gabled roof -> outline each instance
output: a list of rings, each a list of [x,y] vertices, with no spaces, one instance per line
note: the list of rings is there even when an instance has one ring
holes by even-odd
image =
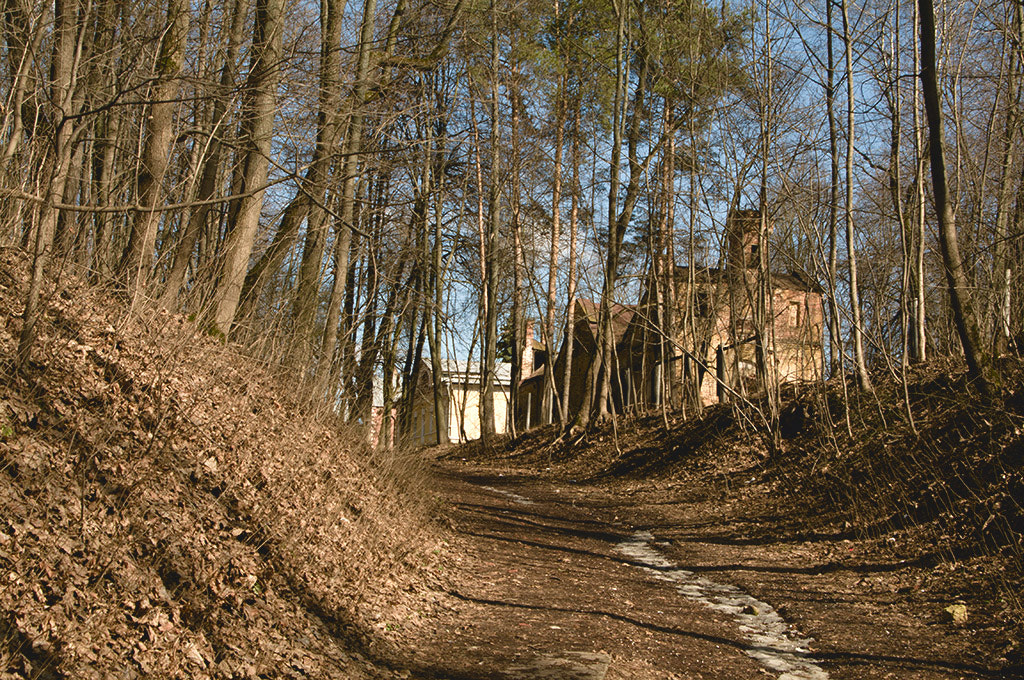
[[[578,328],[581,322],[585,322],[585,327],[590,331],[591,339],[596,340],[598,333],[598,328],[600,312],[600,305],[593,301],[582,298],[576,298],[575,321]],[[633,318],[636,309],[636,305],[624,305],[617,303],[611,303],[611,310],[612,317],[611,321],[614,344],[618,345],[622,340]]]
[[[786,273],[775,271],[771,271],[770,275],[773,288],[781,290],[789,290],[822,293],[823,289],[819,283],[798,272],[790,272]],[[727,270],[715,267],[696,267],[693,274],[696,283],[716,283],[725,278]],[[690,268],[686,266],[676,266],[675,273],[677,282],[689,281]]]

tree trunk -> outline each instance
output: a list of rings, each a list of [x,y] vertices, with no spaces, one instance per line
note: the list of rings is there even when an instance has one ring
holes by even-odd
[[[19,342],[15,359],[17,369],[22,370],[28,366],[36,336],[37,325],[41,314],[41,299],[43,282],[51,260],[56,226],[59,216],[57,204],[62,198],[72,156],[72,139],[74,116],[73,105],[77,66],[76,54],[78,19],[78,0],[56,0],[51,81],[49,85],[51,106],[50,115],[55,127],[49,159],[48,181],[44,183],[47,188],[34,235],[32,247],[32,264]]]
[[[1021,103],[1021,70],[1024,65],[1024,22],[1021,3],[1012,3],[1011,34],[1005,40],[1010,46],[1010,51],[1005,109],[1005,128],[1002,141],[997,206],[992,278],[993,282],[995,327],[993,337],[993,355],[998,356],[1008,350],[1011,333],[1011,285],[1013,270],[1009,253],[1010,222],[1013,208],[1011,204],[1013,171],[1012,167],[1021,121],[1020,109]]]
[[[827,58],[825,94],[829,133],[830,180],[829,189],[828,220],[829,257],[827,269],[828,277],[828,288],[830,352],[830,374],[839,375],[843,369],[843,351],[838,301],[836,291],[838,278],[838,190],[840,171],[839,166],[838,133],[835,111],[835,86],[834,82],[835,64],[833,37],[833,0],[826,0],[826,22]]]
[[[0,167],[6,168],[8,163],[14,156],[24,137],[25,130],[24,109],[34,59],[46,34],[47,23],[41,15],[34,23],[30,17],[12,7],[1,20],[8,20],[9,37],[7,41],[8,57],[12,66],[12,82],[8,91],[10,121],[1,132],[9,129],[7,140],[0,158]]]
[[[574,109],[571,147],[572,165],[570,219],[569,269],[568,276],[567,304],[565,311],[565,328],[564,343],[566,350],[562,379],[561,411],[560,422],[565,426],[570,425],[570,407],[572,372],[575,338],[575,300],[577,285],[577,243],[578,237],[580,194],[582,189],[579,176],[581,160],[580,123],[581,115],[580,106],[576,105]]]
[[[562,198],[562,165],[566,111],[565,90],[566,78],[563,73],[559,78],[555,99],[555,138],[554,159],[552,171],[552,212],[551,235],[548,262],[546,313],[543,342],[547,358],[543,382],[543,395],[541,409],[541,423],[548,424],[553,421],[556,401],[554,374],[557,294],[557,285],[561,230],[560,206]],[[556,16],[558,11],[558,4],[556,0]]]
[[[914,150],[916,162],[915,179],[915,225],[912,233],[913,273],[911,281],[913,308],[913,326],[910,350],[912,363],[921,363],[927,360],[926,315],[926,286],[924,278],[925,231],[925,200],[924,177],[926,159],[922,137],[923,126],[920,120],[920,82],[916,77],[913,81],[913,106]],[[921,58],[919,41],[914,40],[914,73],[921,73]],[[914,2],[914,25],[915,35],[920,32],[920,6]]]
[[[320,109],[317,126],[317,142],[311,163],[296,195],[286,210],[273,244],[253,272],[252,286],[258,289],[260,285],[256,276],[264,276],[262,269],[273,270],[291,247],[304,219],[306,223],[306,234],[296,287],[292,317],[296,351],[291,354],[297,365],[303,367],[307,365],[312,354],[315,320],[322,274],[322,258],[327,239],[327,219],[322,205],[327,199],[327,182],[331,171],[332,157],[343,131],[340,75],[341,71],[340,47],[344,2],[339,0],[321,0],[321,22],[322,28],[319,103]]]
[[[281,47],[284,16],[284,0],[258,0],[250,73],[246,86],[246,100],[243,106],[242,143],[245,150],[238,186],[232,186],[232,194],[243,196],[233,204],[229,219],[229,232],[223,248],[224,257],[214,295],[212,321],[215,328],[226,335],[231,331],[260,218],[267,177],[276,104],[276,91],[280,76]]]
[[[160,215],[155,209],[160,199],[163,180],[169,164],[169,157],[174,134],[174,113],[179,86],[178,79],[184,60],[190,20],[188,0],[168,0],[166,27],[157,59],[156,83],[152,91],[153,99],[148,112],[146,138],[136,190],[138,204],[141,208],[135,215],[128,242],[118,269],[118,277],[134,299],[143,294],[149,283]]]
[[[355,215],[355,199],[362,147],[364,109],[370,84],[370,67],[376,12],[376,0],[364,0],[354,86],[352,96],[352,112],[345,141],[341,169],[342,183],[334,253],[334,272],[323,340],[320,350],[321,379],[329,379],[330,368],[338,341],[338,319],[348,276],[349,252]]]
[[[524,348],[532,339],[525,336],[525,324],[523,308],[523,272],[524,268],[521,223],[521,202],[520,179],[521,175],[520,122],[523,108],[519,80],[519,64],[514,62],[508,88],[509,92],[511,113],[511,140],[512,152],[510,172],[511,183],[510,192],[511,224],[513,248],[512,334],[512,353],[510,385],[510,405],[509,431],[516,437],[516,417],[519,412],[520,400],[519,383],[532,367],[523,365]]]
[[[945,164],[942,114],[937,81],[934,8],[932,0],[917,0],[920,11],[921,80],[923,97],[928,123],[933,190],[939,227],[940,245],[956,328],[968,368],[969,379],[976,381],[983,395],[993,399],[1000,391],[1000,377],[987,352],[983,349],[976,315],[968,293],[968,285],[959,249],[954,214],[948,198]]]
[[[852,330],[854,346],[854,357],[858,386],[863,391],[870,391],[872,387],[864,349],[862,312],[859,287],[853,214],[853,158],[855,150],[854,78],[852,60],[852,38],[850,34],[848,0],[842,0],[843,39],[844,43],[847,88],[847,134],[845,208],[846,238],[852,319]]]
[[[176,246],[170,271],[167,275],[159,302],[164,309],[173,310],[177,307],[180,293],[185,281],[185,275],[193,256],[197,241],[207,226],[213,205],[211,201],[217,192],[223,158],[222,130],[227,129],[229,124],[227,117],[230,101],[227,95],[234,87],[238,69],[238,58],[249,8],[249,0],[233,0],[230,11],[231,21],[228,31],[224,58],[219,79],[219,96],[214,98],[209,133],[209,140],[204,159],[196,198],[198,205],[191,211],[188,222]]]
[[[491,22],[491,51],[490,76],[491,80],[490,105],[491,128],[490,133],[490,181],[488,193],[488,220],[485,249],[485,299],[483,361],[480,373],[481,377],[480,402],[481,436],[484,443],[489,443],[496,432],[494,405],[494,378],[496,366],[497,322],[497,283],[496,254],[498,234],[500,223],[500,174],[499,57],[498,33],[496,0],[490,0],[489,10]]]
[[[617,18],[616,45],[616,81],[613,105],[613,137],[609,170],[608,214],[609,238],[605,262],[601,299],[596,353],[588,374],[588,391],[596,397],[591,407],[597,419],[602,420],[610,415],[611,385],[614,345],[612,316],[613,300],[621,246],[619,197],[621,162],[621,151],[625,121],[626,95],[629,82],[626,36],[627,15],[629,3],[618,1],[614,3]],[[581,409],[579,424],[584,426],[589,423],[589,415]],[[641,96],[639,86],[636,95]]]

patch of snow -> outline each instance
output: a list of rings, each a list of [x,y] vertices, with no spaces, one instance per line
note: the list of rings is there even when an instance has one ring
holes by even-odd
[[[533,505],[534,502],[524,497],[509,491],[489,486],[482,486],[481,488],[487,491],[501,495],[502,495],[510,499],[515,503],[519,505]]]
[[[769,670],[779,674],[777,680],[828,680],[828,675],[810,654],[809,648],[813,640],[796,636],[775,609],[733,585],[717,583],[685,569],[679,569],[653,547],[655,538],[649,531],[638,531],[627,540],[617,545],[617,551],[641,565],[642,569],[657,579],[673,584],[681,595],[733,618],[748,644],[745,653]]]

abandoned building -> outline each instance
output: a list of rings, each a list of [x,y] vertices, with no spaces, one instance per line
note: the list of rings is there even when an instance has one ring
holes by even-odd
[[[568,350],[568,338],[564,340],[554,362],[554,383],[557,394],[562,395],[567,363],[569,368],[568,414],[576,414],[584,402],[588,373],[598,351],[598,336],[600,305],[590,300],[576,297],[572,307],[572,347],[571,356]],[[552,400],[544,401],[545,375],[548,369],[547,361],[534,366],[534,371],[521,382],[517,415],[517,427],[526,429],[558,419],[558,409]],[[618,365],[628,365],[624,358],[629,352],[627,336],[635,314],[636,306],[613,303],[611,307],[613,343]],[[618,409],[623,405],[621,380],[612,380],[612,397]]]
[[[802,274],[769,271],[762,259],[761,236],[771,232],[758,210],[736,210],[727,218],[724,267],[675,267],[671,282],[650,276],[637,305],[611,305],[612,358],[611,401],[617,413],[696,398],[704,405],[758,393],[766,385],[819,379],[822,374],[822,287]],[[515,422],[516,429],[523,430],[558,420],[568,372],[568,415],[573,418],[585,404],[589,370],[599,351],[600,304],[579,297],[572,302],[572,325],[551,365],[549,355],[530,323],[527,329]],[[480,363],[447,361],[442,363],[442,442],[462,442],[480,438]],[[438,441],[435,422],[433,383],[429,367],[420,373],[400,439],[409,446],[432,445]],[[493,376],[495,429],[498,434],[510,431],[511,364],[499,363]],[[549,369],[557,399],[545,398]]]
[[[761,213],[757,210],[736,210],[728,217],[726,228],[727,247],[724,268],[675,267],[672,295],[658,295],[656,285],[649,285],[627,334],[628,362],[620,370],[628,374],[624,379],[636,401],[655,400],[665,393],[678,399],[683,385],[692,385],[705,405],[756,392],[760,385],[815,380],[822,376],[822,287],[799,273],[769,271],[761,261],[761,233],[770,233],[770,224],[762,232]],[[661,313],[665,296],[674,300],[670,317]],[[661,382],[667,378],[671,382],[663,389]]]
[[[822,376],[822,287],[800,274],[767,271],[760,263],[762,229],[759,210],[736,210],[730,215],[726,227],[727,247],[724,268],[675,268],[670,290],[659,291],[659,282],[651,276],[638,305],[612,305],[613,358],[612,401],[617,412],[657,405],[665,398],[680,404],[687,386],[705,405],[757,392],[760,385],[813,380]],[[563,393],[568,339],[572,341],[572,361],[570,366],[568,412],[574,415],[583,404],[589,368],[597,353],[599,304],[578,298],[573,304],[572,336],[563,342],[554,364],[554,383],[557,394]],[[557,419],[557,408],[542,408],[545,366],[539,366],[522,383],[516,425],[527,428]],[[664,315],[666,298],[671,312]]]

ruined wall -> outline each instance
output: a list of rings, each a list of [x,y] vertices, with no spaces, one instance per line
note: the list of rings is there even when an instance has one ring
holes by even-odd
[[[681,283],[676,307],[677,341],[679,345],[700,358],[706,367],[700,385],[701,399],[706,404],[718,402],[726,394],[715,376],[734,390],[749,394],[758,390],[756,324],[753,311],[759,284],[755,270],[745,269],[726,272],[713,271],[713,278],[695,284],[692,305],[694,316],[690,317],[691,305],[687,298],[688,283]],[[774,289],[764,311],[769,320],[764,331],[765,356],[769,369],[780,382],[815,380],[822,376],[822,339],[823,307],[821,294],[800,283],[792,275],[776,275]],[[672,369],[672,379],[682,382],[686,370],[698,371],[695,361],[682,359]]]
[[[776,290],[773,301],[775,313],[774,334],[774,350],[778,379],[783,382],[816,380],[822,377],[822,336],[823,314],[822,295],[808,291]]]

